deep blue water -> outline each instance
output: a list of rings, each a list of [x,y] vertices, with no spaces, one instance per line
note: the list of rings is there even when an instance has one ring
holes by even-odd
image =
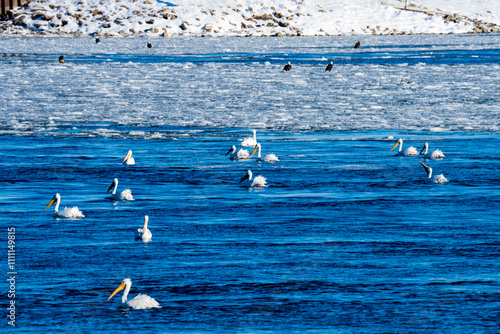
[[[161,123],[155,110],[141,110],[141,121],[132,119],[138,108],[116,111],[117,122],[98,113],[86,119],[66,117],[66,106],[76,97],[82,102],[71,104],[71,112],[87,113],[92,107],[114,109],[119,98],[87,96],[78,92],[69,97],[55,79],[66,80],[55,72],[51,85],[35,84],[26,104],[34,115],[23,113],[26,83],[18,83],[8,101],[0,102],[1,127],[0,192],[0,218],[5,255],[8,226],[16,228],[16,329],[27,333],[82,332],[287,333],[499,333],[500,287],[500,185],[499,132],[485,130],[484,124],[499,126],[496,90],[481,90],[481,99],[476,99],[477,90],[454,86],[447,66],[439,67],[446,75],[433,79],[454,93],[427,92],[415,85],[402,102],[394,102],[393,109],[420,110],[414,114],[406,111],[393,129],[377,128],[343,130],[313,127],[314,119],[332,113],[352,113],[353,122],[358,116],[346,98],[332,110],[309,110],[300,101],[305,91],[290,84],[288,94],[299,94],[299,99],[280,101],[279,109],[309,113],[281,129],[256,125],[263,153],[276,153],[281,162],[230,161],[224,155],[230,147],[251,134],[253,116],[246,110],[240,111],[248,120],[235,119],[233,127],[215,124],[178,126],[175,119]],[[440,115],[432,108],[455,103],[464,105],[471,114],[469,131],[429,131]],[[132,278],[131,298],[140,293],[154,297],[163,308],[148,310],[127,310],[120,307],[121,294],[105,301],[124,278]],[[406,145],[420,149],[425,142],[446,154],[447,159],[431,161],[416,157],[399,157],[389,150],[400,136]],[[203,98],[186,99],[187,88],[169,101],[192,118],[221,118],[206,106]],[[41,55],[1,62],[0,69],[14,74],[53,71]],[[61,208],[77,205],[87,217],[80,219],[55,219],[52,208],[44,209],[55,193],[61,193]],[[119,179],[119,190],[131,188],[135,201],[113,203],[106,192],[114,177]],[[86,80],[106,86],[106,94],[114,94],[105,75],[92,77],[96,71],[82,68],[83,83],[75,81],[73,90],[83,92]],[[248,170],[267,178],[269,188],[247,189],[237,183]],[[135,82],[146,97],[124,102],[155,105],[157,92],[148,83]],[[142,226],[144,215],[148,215],[153,236],[150,243],[134,241],[134,231]],[[421,160],[451,181],[445,184],[428,184]],[[459,66],[463,74],[491,64],[489,58],[483,55]],[[230,84],[214,76],[211,90],[227,90],[226,96],[240,97]],[[380,92],[349,85],[345,94],[364,98]],[[425,117],[432,120],[417,131],[405,118]],[[260,103],[276,110],[275,96],[263,94]],[[130,148],[137,164],[128,167],[120,163]],[[291,83],[298,83],[304,71],[295,66]],[[216,101],[236,113],[233,102],[220,98]],[[453,112],[443,110],[451,125],[467,121],[453,119]],[[194,85],[198,79],[189,73],[179,79]],[[6,316],[7,286],[4,278],[2,304]],[[470,88],[475,86],[481,75],[470,75]],[[209,48],[205,61],[217,62]],[[410,67],[406,71],[416,76],[421,67]],[[119,64],[123,55],[106,55]],[[387,109],[375,109],[384,117],[391,117]],[[226,55],[235,64],[239,58],[228,51]],[[488,54],[488,48],[480,46],[475,53]],[[82,55],[81,62],[92,62],[90,54]],[[469,51],[454,50],[465,60]],[[395,44],[392,55],[406,49]],[[417,47],[434,49],[424,40]],[[344,82],[340,72],[330,80]],[[135,68],[121,67],[124,76]],[[361,60],[359,71],[370,70]],[[350,121],[338,120],[347,129]],[[5,316],[1,328],[9,327]],[[215,73],[208,69],[203,78]],[[380,97],[382,107],[388,98]],[[101,71],[112,71],[105,64]],[[148,57],[141,60],[148,67]]]

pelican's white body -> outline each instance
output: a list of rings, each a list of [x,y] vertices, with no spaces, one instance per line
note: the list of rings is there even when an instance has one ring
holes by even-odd
[[[418,154],[418,152],[415,147],[412,146],[405,149],[404,150],[402,149],[403,145],[403,140],[400,138],[391,150],[395,148],[395,147],[399,145],[399,149],[397,155],[402,156],[417,156]]]
[[[135,237],[137,239],[141,239],[146,242],[150,241],[152,237],[152,233],[151,232],[148,228],[147,225],[148,225],[149,217],[147,216],[145,216],[145,220],[144,225],[142,229],[140,228],[136,230]]]
[[[256,131],[254,128],[253,133],[253,137],[250,137],[244,138],[242,144],[241,142],[241,146],[252,147],[256,146],[257,142],[256,137]]]
[[[267,162],[271,162],[271,163],[280,161],[279,160],[278,158],[274,153],[268,154],[266,154],[262,159],[261,154],[261,145],[259,142],[254,149],[254,150],[251,155],[250,158],[252,157],[256,150],[258,150],[258,154],[257,161],[262,162],[262,161]]]
[[[61,196],[57,193],[53,199],[49,204],[46,209],[52,205],[51,203],[55,200],[56,206],[55,204],[54,215],[55,217],[66,218],[82,218],[86,216],[75,206],[71,208],[65,207],[63,210],[59,211],[60,200]]]
[[[129,150],[128,154],[127,154],[122,163],[126,165],[135,165],[135,160],[132,156],[132,152],[133,151]]]
[[[117,193],[118,180],[119,179],[115,178],[112,184],[108,190],[109,191],[114,185],[113,191],[111,195],[111,199],[117,201],[134,200],[130,189],[126,189],[123,191],[119,193]]]
[[[426,142],[420,153],[421,154],[422,154],[423,158],[428,159],[440,159],[445,158],[445,156],[442,152],[442,151],[438,149],[428,153],[428,143]],[[422,150],[423,151],[423,155],[422,152]]]
[[[449,182],[443,174],[438,175],[434,176],[432,175],[433,171],[431,167],[428,166],[421,162],[420,162],[423,166],[427,173],[428,177],[426,180],[426,182],[431,183],[445,183]]]
[[[260,176],[260,175],[254,178],[252,172],[248,170],[246,175],[241,179],[240,183],[244,181],[244,186],[249,187],[267,187],[266,177]]]
[[[131,279],[127,278],[122,281],[122,285],[117,289],[110,298],[114,295],[121,286],[125,284],[124,291],[122,297],[122,303],[126,304],[129,307],[133,309],[142,309],[157,308],[161,308],[158,302],[153,298],[147,295],[140,294],[131,300],[127,302],[127,297],[130,290],[131,284]]]
[[[229,154],[229,159],[234,160],[239,160],[248,159],[250,155],[248,151],[245,149],[241,149],[237,151],[236,150],[236,146],[233,145],[232,148],[226,155]]]

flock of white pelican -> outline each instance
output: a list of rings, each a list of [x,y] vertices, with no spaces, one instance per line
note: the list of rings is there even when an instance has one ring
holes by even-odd
[[[391,151],[399,145],[399,151],[396,155],[403,156],[417,156],[421,155],[425,159],[429,160],[434,159],[441,159],[446,158],[442,151],[438,149],[428,153],[429,144],[426,142],[419,153],[416,148],[412,146],[403,150],[403,141],[400,137],[396,143],[391,149]],[[433,176],[432,173],[433,172],[432,168],[420,161],[421,164],[424,168],[427,174],[427,179],[425,180],[429,183],[440,183],[438,184],[449,182],[443,174]]]
[[[155,299],[143,294],[140,294],[128,302],[127,297],[132,283],[130,279],[126,278],[122,282],[118,288],[111,295],[108,300],[121,290],[125,288],[122,298],[122,303],[133,309],[144,309],[157,308],[161,307]],[[45,211],[55,203],[54,217],[59,218],[84,218],[85,216],[76,206],[71,208],[65,207],[64,210],[59,211],[59,208],[61,197],[59,193],[57,193],[45,208]],[[130,189],[126,189],[117,193],[118,181],[116,177],[106,192],[108,192],[113,189],[110,199],[117,201],[132,201],[133,197]],[[144,219],[144,224],[142,228],[138,228],[135,233],[135,239],[148,242],[152,239],[152,234],[148,227],[149,217],[146,215]],[[134,165],[135,161],[132,155],[132,151],[129,151],[122,163],[126,165]]]
[[[261,155],[261,144],[257,140],[256,131],[254,128],[253,133],[253,137],[248,137],[243,139],[241,146],[254,148],[251,154],[245,149],[241,149],[237,151],[237,149],[235,145],[232,146],[230,150],[226,153],[226,157],[229,153],[229,159],[234,160],[248,160],[252,158],[257,151],[258,153],[256,161],[259,162],[266,162],[273,163],[279,161],[278,157],[273,153],[267,154],[263,157]],[[267,187],[266,178],[260,175],[254,178],[251,170],[248,170],[246,174],[241,179],[239,183],[245,186],[250,188],[259,187]]]
[[[267,162],[271,163],[279,161],[278,157],[272,153],[261,157],[261,144],[257,142],[256,134],[256,130],[253,130],[253,137],[244,138],[240,146],[253,147],[253,150],[251,154],[245,149],[238,150],[234,144],[226,154],[226,157],[229,153],[229,159],[236,160],[250,160],[257,151],[257,162]],[[159,304],[154,298],[141,294],[129,301],[127,299],[132,283],[130,279],[126,278],[111,295],[108,300],[120,291],[124,290],[122,297],[122,303],[133,309],[140,309],[161,308]],[[397,155],[404,156],[417,156],[421,155],[424,159],[441,159],[446,157],[439,149],[428,153],[428,143],[425,143],[419,154],[414,147],[410,147],[403,150],[403,140],[399,139],[391,149],[391,151],[399,145],[399,150]],[[80,211],[77,206],[59,211],[61,196],[57,193],[48,204],[45,209],[46,210],[55,203],[54,216],[60,218],[82,218],[86,216]],[[266,178],[261,175],[254,177],[252,171],[248,170],[246,174],[242,177],[239,183],[249,188],[258,187],[267,187]],[[115,201],[132,201],[133,197],[130,189],[126,189],[121,192],[117,192],[118,180],[116,177],[106,192],[113,190],[110,198]],[[149,218],[146,214],[144,218],[144,224],[142,228],[138,228],[135,233],[135,239],[147,242],[151,240],[152,234],[148,227]],[[444,183],[449,181],[442,174],[433,176],[433,169],[420,161],[427,174],[427,182],[432,183]],[[129,151],[121,163],[128,165],[134,165],[135,161],[132,155],[132,151]]]

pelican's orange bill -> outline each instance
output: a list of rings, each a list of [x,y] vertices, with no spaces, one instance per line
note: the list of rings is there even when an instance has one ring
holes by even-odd
[[[57,199],[55,195],[53,198],[46,207],[45,210],[46,210],[55,202],[56,202]]]
[[[125,288],[126,285],[122,282],[120,285],[112,294],[108,299],[108,300],[110,299],[117,293],[121,290]]]
[[[251,159],[252,157],[258,149],[258,145],[257,147],[256,145],[250,156]]]

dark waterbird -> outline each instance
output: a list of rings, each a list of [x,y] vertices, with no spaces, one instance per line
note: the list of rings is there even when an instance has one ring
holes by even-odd
[[[289,62],[284,66],[283,71],[290,71],[292,67],[291,63]]]
[[[325,70],[326,71],[331,72],[331,71],[333,67],[333,63],[331,61],[327,66]]]

